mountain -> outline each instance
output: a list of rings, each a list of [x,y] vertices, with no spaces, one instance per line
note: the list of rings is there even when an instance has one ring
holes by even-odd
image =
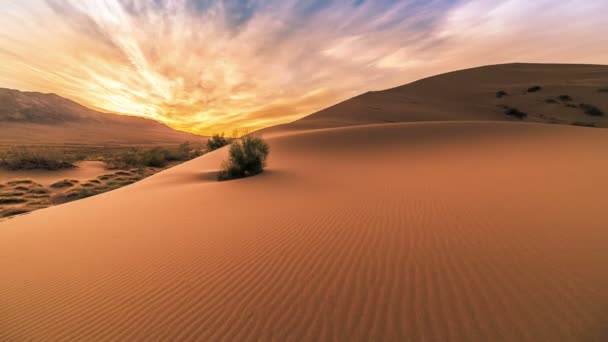
[[[513,109],[528,115],[521,121],[546,123],[592,125],[599,127],[608,127],[608,65],[529,64],[517,64],[487,66],[447,73],[420,80],[406,85],[382,91],[369,92],[320,111],[291,123],[264,130],[264,132],[273,132],[285,130],[299,130],[398,122],[443,121],[518,121],[518,117],[505,114]],[[593,116],[585,113],[591,106],[606,114]]]
[[[82,144],[91,145],[154,144],[171,144],[199,140],[204,137],[196,135],[178,131],[153,120],[141,118],[99,112],[57,95],[34,92],[23,92],[16,90],[0,88],[0,144],[5,145]]]

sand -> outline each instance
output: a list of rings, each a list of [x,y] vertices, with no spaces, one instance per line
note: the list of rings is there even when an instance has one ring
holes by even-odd
[[[0,183],[7,181],[19,179],[32,179],[41,185],[48,186],[58,181],[65,179],[74,179],[83,182],[111,172],[106,169],[106,163],[99,161],[83,161],[75,163],[75,168],[55,170],[12,170],[0,169]]]
[[[608,249],[608,216],[604,215],[608,182],[608,131],[570,126],[497,122],[436,122],[369,125],[288,133],[269,138],[271,154],[267,171],[258,176],[230,182],[214,182],[214,175],[227,151],[219,150],[109,193],[28,214],[0,223],[0,341],[40,340],[150,341],[159,340],[312,340],[495,341],[600,341],[608,339]]]

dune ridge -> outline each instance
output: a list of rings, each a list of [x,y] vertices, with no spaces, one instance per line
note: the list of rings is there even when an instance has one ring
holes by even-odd
[[[271,150],[268,170],[259,176],[231,182],[214,182],[213,175],[227,151],[222,149],[110,193],[29,214],[0,223],[0,340],[30,340],[306,340],[527,341],[602,340],[607,338],[608,276],[605,268],[608,218],[601,214],[606,190],[608,131],[567,126],[490,122],[435,122],[368,125],[291,133],[269,138]]]
[[[290,123],[261,130],[263,134],[272,134],[290,131],[374,124],[407,122],[450,121],[512,121],[516,119],[505,114],[505,107],[515,108],[529,115],[523,121],[530,122],[572,125],[573,124],[585,124],[600,127],[608,127],[608,96],[602,90],[608,86],[608,65],[546,64],[512,63],[509,64],[491,65],[455,71],[426,78],[404,85],[381,91],[370,91]],[[601,109],[606,115],[594,117],[585,114],[579,106],[582,103],[591,104]],[[536,92],[527,92],[528,88],[539,86],[540,90]],[[561,95],[566,95],[571,98],[566,101],[560,100]],[[496,96],[499,91],[504,91],[504,95]]]

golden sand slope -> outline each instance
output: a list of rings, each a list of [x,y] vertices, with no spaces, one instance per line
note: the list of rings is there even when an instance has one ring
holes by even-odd
[[[314,131],[272,138],[269,170],[262,175],[238,181],[215,183],[211,171],[217,169],[225,151],[220,150],[111,193],[47,209],[0,223],[0,341],[42,340],[320,340],[495,341],[599,341],[608,339],[608,217],[605,213],[608,184],[608,132],[604,130],[550,125],[463,122],[376,125]]]

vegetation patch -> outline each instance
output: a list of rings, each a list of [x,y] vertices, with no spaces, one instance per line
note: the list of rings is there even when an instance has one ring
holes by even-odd
[[[0,204],[17,204],[26,203],[27,201],[26,199],[20,198],[1,197],[0,198]]]
[[[506,91],[502,90],[501,90],[497,92],[496,91],[496,96],[497,98],[501,98],[509,95]]]
[[[0,213],[0,217],[8,217],[23,214],[28,213],[33,210],[31,209],[21,207],[23,208],[13,208],[5,210],[1,212]]]
[[[608,93],[608,88],[601,88],[597,90],[599,91],[597,92],[604,93]]]
[[[232,141],[229,152],[229,159],[223,163],[223,167],[218,176],[219,181],[248,177],[261,173],[264,169],[267,157],[269,153],[269,147],[265,141],[259,136],[251,136],[247,135],[237,140]]]
[[[44,188],[37,188],[35,189],[31,189],[27,192],[30,194],[40,195],[41,194],[48,194],[50,191]]]
[[[527,89],[528,94],[529,93],[533,93],[538,92],[542,90],[542,87],[540,86],[533,86]]]
[[[12,186],[23,184],[35,184],[35,182],[31,180],[27,179],[22,179],[24,180],[16,180],[10,181],[6,183],[7,185]]]
[[[598,126],[594,123],[590,122],[574,122],[571,124],[575,126],[588,127],[596,127]]]
[[[216,150],[229,144],[230,140],[226,138],[225,137],[223,133],[221,135],[217,134],[210,138],[207,142],[207,151],[210,152]]]
[[[583,110],[583,112],[586,114],[590,116],[602,116],[605,114],[597,107],[589,104],[585,104],[583,103],[578,106]]]
[[[75,167],[74,163],[78,160],[76,156],[63,153],[59,150],[44,148],[15,147],[0,154],[0,166],[4,167],[11,170],[31,170],[36,169],[55,170]]]
[[[115,155],[110,158],[105,159],[106,164],[115,169],[126,169],[148,167],[159,168],[163,168],[167,166],[169,162],[180,161],[186,161],[202,155],[202,151],[193,147],[190,143],[187,142],[175,147],[132,148]]]
[[[558,102],[557,100],[549,98],[550,99],[546,99],[545,102],[551,104],[557,104]]]
[[[79,183],[79,181],[77,180],[71,180],[66,179],[59,181],[50,185],[51,188],[57,188],[55,189],[61,188],[72,187]]]
[[[571,96],[567,95],[561,95],[557,98],[560,100],[564,102],[569,102],[573,101],[573,98]]]
[[[501,106],[505,111],[505,115],[506,115],[522,120],[528,116],[528,114],[517,109],[513,107],[507,106]]]

